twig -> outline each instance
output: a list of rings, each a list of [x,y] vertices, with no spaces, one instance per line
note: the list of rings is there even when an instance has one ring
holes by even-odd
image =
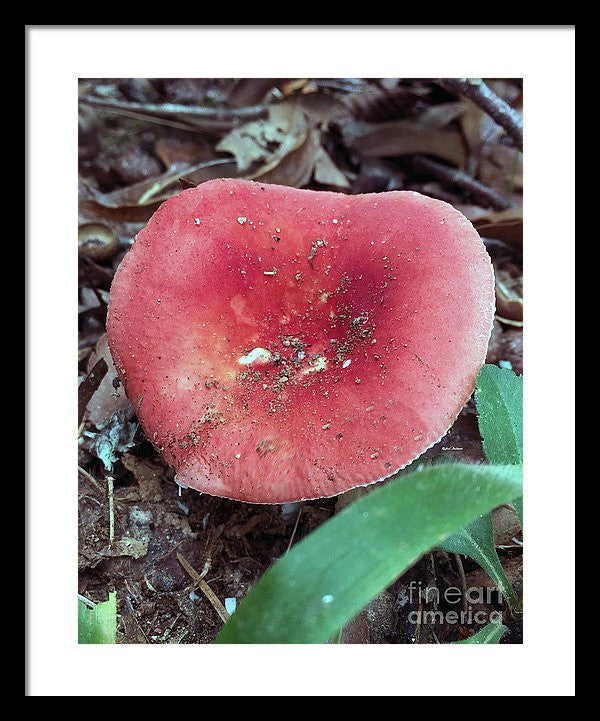
[[[130,111],[119,108],[101,107],[99,110],[110,114],[134,119],[149,123],[152,123],[175,128],[190,132],[199,132],[200,128],[190,123],[180,122],[142,113]]]
[[[109,511],[109,547],[113,547],[112,546],[114,539],[114,485],[112,476],[108,475],[107,478],[108,491]]]
[[[422,600],[419,604],[417,619],[415,630],[413,637],[413,642],[418,644],[420,641],[420,635],[422,620],[422,615],[424,606]]]
[[[103,490],[98,482],[94,477],[80,466],[78,466],[78,472],[84,477],[103,495]]]
[[[485,112],[509,134],[519,149],[523,151],[523,126],[521,117],[511,106],[493,92],[482,79],[468,78],[441,79],[440,84],[446,87],[464,94]]]
[[[431,174],[447,185],[460,187],[467,191],[479,201],[498,210],[505,209],[508,205],[507,200],[495,191],[461,170],[442,164],[428,157],[418,155],[414,157],[413,164],[417,170]]]
[[[467,590],[467,585],[466,576],[460,555],[461,554],[454,554],[454,556],[458,569],[461,580],[462,600],[462,608],[465,613],[468,609]]]
[[[207,583],[203,579],[202,575],[198,573],[185,557],[181,553],[177,552],[177,558],[183,567],[194,582],[194,588],[191,590],[199,589],[204,593],[211,604],[224,623],[228,621],[229,615],[227,611],[223,605]]]
[[[132,617],[138,629],[142,635],[144,639],[146,644],[149,644],[149,641],[143,629],[138,621],[132,604],[128,595],[126,598],[126,602],[130,611]]]
[[[284,554],[284,557],[288,553],[292,545],[298,526],[301,514],[302,514],[303,508],[304,507],[301,507],[298,513],[292,533],[286,550]]]
[[[218,121],[222,122],[249,121],[264,117],[267,113],[267,108],[263,105],[234,108],[211,108],[170,103],[160,104],[130,102],[104,98],[99,98],[88,96],[84,96],[79,99],[85,104],[103,108],[108,108],[167,116],[188,116],[196,120]]]

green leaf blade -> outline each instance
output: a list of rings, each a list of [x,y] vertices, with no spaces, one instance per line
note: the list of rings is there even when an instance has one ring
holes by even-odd
[[[476,382],[475,399],[477,407],[479,427],[482,438],[485,455],[491,464],[521,464],[523,460],[523,420],[522,416],[523,400],[523,379],[511,370],[487,364],[482,367]]]
[[[445,464],[402,476],[376,489],[346,508],[304,539],[265,573],[220,632],[215,643],[324,643],[361,610],[364,606],[430,549],[483,513],[520,495],[522,491],[521,469],[513,466],[472,466],[456,464]]]
[[[482,515],[467,526],[452,534],[439,545],[441,549],[451,553],[466,555],[478,563],[488,574],[513,610],[517,607],[518,600],[500,562],[496,549],[491,514],[487,513]]]
[[[116,592],[110,592],[107,602],[97,603],[91,609],[81,600],[78,601],[78,642],[82,644],[114,644],[116,641]]]

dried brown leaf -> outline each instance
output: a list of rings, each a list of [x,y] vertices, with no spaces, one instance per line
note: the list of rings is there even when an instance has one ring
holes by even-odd
[[[461,205],[457,207],[470,220],[481,235],[490,238],[503,241],[517,248],[522,247],[523,235],[523,207],[509,208],[505,210],[495,211],[477,206],[469,206]]]
[[[430,106],[417,116],[414,120],[415,125],[423,128],[438,129],[444,128],[465,112],[465,107],[463,103],[459,101],[454,101]]]
[[[107,363],[104,359],[100,358],[92,367],[85,379],[80,384],[78,390],[78,423],[81,423],[88,404],[91,398],[99,386],[106,374],[108,369]]]
[[[155,152],[167,169],[171,169],[175,164],[190,165],[215,158],[215,156],[209,144],[205,142],[199,142],[183,141],[176,138],[166,137],[157,141],[155,145]]]
[[[350,121],[342,124],[342,133],[346,145],[366,157],[392,157],[404,155],[423,154],[439,157],[459,167],[463,166],[465,161],[465,151],[460,133],[453,131],[419,127],[413,123],[405,121],[394,121],[382,123],[371,123],[355,121]]]
[[[91,355],[88,362],[88,368],[92,368],[99,360],[104,360],[107,365],[107,371],[97,389],[87,404],[87,419],[97,427],[104,425],[118,411],[125,411],[126,420],[131,419],[134,414],[132,406],[126,395],[123,387],[118,381],[118,377],[108,345],[106,334],[103,334]]]
[[[318,92],[300,96],[295,99],[297,106],[301,108],[307,116],[311,125],[319,128],[323,130],[327,129],[330,122],[335,118],[347,116],[349,111],[348,105],[344,100],[343,96],[322,92]]]
[[[311,179],[315,166],[316,160],[321,149],[320,134],[315,130],[311,129],[302,143],[293,150],[281,158],[277,158],[268,165],[248,177],[249,179],[258,180],[262,182],[286,185],[294,187],[304,187]]]
[[[495,262],[494,264],[496,283],[496,296],[497,314],[503,319],[515,322],[523,322],[523,282],[521,269],[516,265],[508,260],[504,262]]]
[[[105,260],[111,257],[117,252],[119,245],[117,236],[113,229],[104,224],[94,223],[87,223],[79,226],[78,231],[78,253],[94,260]]]
[[[281,84],[282,79],[266,78],[250,78],[246,79],[238,79],[233,87],[230,91],[227,100],[230,107],[237,108],[259,104],[266,101],[267,95],[271,90]]]
[[[478,176],[480,181],[500,192],[511,196],[514,192],[523,190],[523,169],[522,154],[518,149],[504,145],[486,143],[482,149],[479,164]]]
[[[498,125],[478,106],[465,96],[462,101],[464,112],[461,117],[461,127],[471,154],[476,163],[475,170],[483,145],[487,143],[495,144],[503,134],[503,129]]]
[[[321,147],[317,154],[315,163],[314,174],[314,178],[318,183],[340,189],[347,189],[351,186],[343,172],[337,167],[325,150]]]
[[[295,150],[305,142],[308,132],[308,124],[305,114],[295,101],[291,101],[270,106],[268,118],[248,123],[228,133],[217,146],[218,151],[231,153],[236,159],[238,172],[242,173],[247,171],[256,163],[263,162],[265,172],[276,165],[289,153]]]
[[[232,177],[235,173],[235,164],[227,159],[220,158],[203,162],[193,166],[176,166],[165,173],[143,182],[105,194],[97,193],[94,198],[80,200],[80,213],[88,217],[142,223],[147,221],[164,200],[180,191],[179,178],[187,178],[196,184],[218,177]]]

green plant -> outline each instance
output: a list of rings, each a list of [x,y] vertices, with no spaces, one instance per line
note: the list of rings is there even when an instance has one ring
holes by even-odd
[[[218,635],[215,643],[322,643],[331,638],[371,600],[429,550],[436,547],[471,556],[490,574],[513,608],[517,605],[517,599],[502,569],[495,550],[490,514],[492,508],[511,502],[518,506],[522,493],[522,381],[513,372],[492,366],[484,366],[477,379],[476,400],[485,453],[491,465],[440,464],[405,473],[356,501],[305,538],[265,573]],[[497,642],[505,631],[496,623],[485,634],[483,629],[470,643]]]
[[[79,596],[78,605],[78,642],[82,644],[114,644],[116,637],[116,592],[110,592],[107,601],[95,604]]]

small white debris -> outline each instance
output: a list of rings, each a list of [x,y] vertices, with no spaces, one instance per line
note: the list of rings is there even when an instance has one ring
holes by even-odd
[[[200,597],[195,593],[197,592],[193,591],[189,593],[189,598],[191,601],[195,601],[199,600]]]
[[[333,224],[337,224],[338,223],[338,219],[333,219],[332,222]]]
[[[202,221],[201,220],[200,218],[195,218],[194,220],[194,224],[196,225],[200,225]]]
[[[344,369],[351,365],[351,361],[352,363],[351,359],[347,359],[343,362],[342,367]]]
[[[305,357],[305,352],[303,351],[299,351],[297,356],[299,361],[303,360]]]
[[[276,276],[278,271],[278,269],[277,268],[273,268],[273,270],[269,271],[263,271],[263,275],[268,276]]]
[[[237,219],[237,222],[241,225],[242,225],[247,222],[247,217],[241,216],[240,215]]]
[[[237,459],[240,459],[241,458],[241,454],[239,453],[235,455],[236,460]]]
[[[512,370],[512,364],[510,361],[506,360],[500,360],[499,359],[498,364],[499,367],[507,369]]]
[[[231,597],[229,598],[225,598],[224,601],[224,605],[226,610],[229,615],[231,615],[235,612],[237,603],[237,599],[235,597]]]
[[[264,363],[268,362],[272,359],[272,355],[269,350],[262,348],[255,348],[249,353],[239,358],[238,362],[243,365],[249,365],[253,363],[258,360],[260,363]]]

